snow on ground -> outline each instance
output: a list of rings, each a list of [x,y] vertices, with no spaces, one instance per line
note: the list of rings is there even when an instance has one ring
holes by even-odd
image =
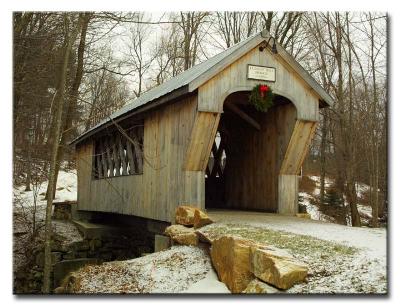
[[[277,241],[287,246],[294,245],[294,249],[291,253],[296,257],[304,261],[310,265],[312,274],[307,283],[294,286],[287,293],[386,293],[387,289],[387,251],[387,243],[386,228],[356,228],[335,224],[279,215],[252,212],[215,210],[217,211],[208,210],[208,215],[218,222],[205,228],[234,224],[248,232],[250,238],[258,236],[250,231],[255,228],[266,231],[266,239],[275,235],[281,236]],[[325,244],[318,241],[327,241]],[[281,248],[283,245],[274,245]]]
[[[370,206],[359,204],[357,204],[357,207],[360,214],[366,217],[371,218],[372,218],[372,208]]]
[[[316,187],[313,192],[314,197],[315,196],[319,196],[320,192],[320,176],[316,176],[312,175],[313,176],[307,176],[315,183]],[[327,177],[325,177],[325,186],[329,188],[330,187],[333,185],[334,181],[331,179]]]
[[[36,222],[40,224],[44,222],[45,218],[47,201],[45,199],[45,194],[49,183],[46,181],[37,185],[37,189],[33,186],[31,186],[32,191],[25,191],[25,186],[15,186],[13,191],[14,199],[14,212],[20,215],[22,214],[30,220],[32,221],[34,212],[35,214]],[[60,170],[59,173],[56,188],[55,202],[76,201],[77,197],[77,179],[76,170],[66,171]],[[53,220],[52,223],[55,231],[71,242],[80,239],[80,234],[71,223],[59,220]],[[35,196],[37,197],[36,208],[36,213],[34,210]],[[18,227],[13,230],[18,232]]]
[[[366,184],[357,182],[355,187],[356,187],[357,196],[360,198],[366,193],[369,192],[370,188],[370,186]]]
[[[185,246],[173,246],[170,249],[127,261],[109,262],[94,266],[87,266],[74,273],[74,277],[79,280],[73,288],[73,293],[179,293],[185,291],[193,284],[198,282],[206,277],[212,267],[209,257],[206,251],[197,247]]]
[[[302,205],[303,203],[306,207],[307,213],[309,213],[312,219],[327,222],[334,223],[336,222],[334,218],[321,212],[318,206],[312,203],[320,194],[320,177],[313,175],[307,177],[314,182],[316,186],[311,194],[304,192],[299,192],[299,197],[300,195],[303,199]],[[366,225],[372,217],[372,209],[370,206],[358,203],[357,206],[361,219]],[[369,192],[370,187],[366,184],[362,183],[356,183],[356,188],[357,196],[359,199],[363,197],[365,193]],[[333,185],[334,181],[326,176],[325,181],[326,187],[330,187]],[[350,216],[347,216],[347,225],[351,226],[351,220]],[[344,205],[348,207],[348,203],[345,196],[345,201]]]
[[[36,239],[41,240],[42,238],[46,212],[46,204],[45,195],[48,183],[47,181],[37,185],[37,190],[31,187],[32,191],[24,191],[26,186],[15,186],[13,192],[14,217],[13,222],[13,230],[14,238],[13,242],[14,258],[14,269],[17,270],[25,264],[29,258],[29,254],[25,253],[30,249],[26,247],[33,243],[32,239]],[[77,197],[76,170],[67,172],[60,169],[57,185],[56,196],[54,201],[75,201]],[[62,244],[68,244],[73,242],[82,240],[82,236],[74,225],[70,221],[56,220],[52,220],[53,232],[63,237]],[[35,226],[39,231],[37,237],[32,237],[33,224],[35,220]],[[35,194],[37,197],[36,208],[34,202]]]
[[[72,201],[76,201],[77,197],[77,177],[76,170],[67,171],[60,170],[59,173],[56,188],[56,195],[54,200],[55,202]],[[35,194],[37,195],[37,205],[46,205],[45,195],[48,185],[48,181],[46,181],[37,185],[37,190],[35,190],[35,186],[31,186],[32,191],[25,191],[25,186],[20,186],[14,187],[14,197],[19,197],[27,205],[32,206],[34,202]]]
[[[317,205],[312,204],[311,201],[313,198],[312,196],[305,192],[299,192],[299,194],[303,199],[302,204],[306,206],[307,213],[309,213],[311,217],[311,219],[316,220],[327,222],[335,222],[334,218],[322,213]]]

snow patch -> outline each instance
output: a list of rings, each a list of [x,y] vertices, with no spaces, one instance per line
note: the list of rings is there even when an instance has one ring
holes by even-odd
[[[193,284],[205,278],[212,268],[210,260],[206,251],[197,247],[185,246],[173,246],[170,249],[127,261],[111,262],[95,266],[87,266],[73,274],[80,279],[79,288],[76,288],[75,293],[179,293],[185,291]]]
[[[322,221],[327,222],[334,222],[334,218],[322,213],[317,205],[312,204],[311,201],[314,197],[305,192],[299,192],[299,194],[303,199],[302,204],[306,206],[307,213],[310,214],[311,219],[314,220]]]
[[[56,186],[56,193],[54,201],[57,202],[72,201],[76,201],[77,197],[77,177],[76,170],[66,171],[61,170],[60,169]],[[27,205],[32,206],[34,205],[35,195],[37,196],[37,205],[46,205],[45,195],[47,190],[48,181],[37,184],[37,190],[35,190],[35,186],[31,186],[32,191],[25,191],[25,186],[16,186],[13,191],[14,197],[17,197]]]

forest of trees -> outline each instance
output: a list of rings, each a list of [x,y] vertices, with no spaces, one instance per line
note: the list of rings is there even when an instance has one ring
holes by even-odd
[[[68,143],[78,135],[145,92],[223,50],[264,29],[268,30],[276,39],[321,85],[335,100],[334,107],[321,110],[320,122],[304,172],[313,171],[321,177],[320,203],[326,203],[325,180],[328,176],[334,180],[335,189],[342,200],[346,198],[352,226],[360,226],[360,217],[357,208],[356,184],[362,182],[370,186],[368,202],[372,209],[372,226],[376,227],[387,212],[388,185],[387,152],[387,16],[379,13],[265,12],[180,12],[163,14],[106,12],[19,12],[13,14],[13,128],[14,184],[25,184],[28,191],[33,181],[46,179],[50,182],[47,195],[54,194],[60,164],[74,167],[74,154]]]

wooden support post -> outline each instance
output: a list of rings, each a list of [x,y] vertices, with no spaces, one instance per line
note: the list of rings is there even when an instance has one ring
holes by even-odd
[[[254,128],[258,130],[262,129],[261,128],[260,124],[255,120],[247,114],[234,104],[232,103],[225,103],[225,106],[230,110],[236,114],[241,118],[244,120]]]
[[[295,215],[298,211],[298,175],[279,175],[278,182],[278,213],[288,215]]]
[[[204,112],[198,112],[192,130],[189,143],[188,148],[185,155],[185,160],[183,169],[187,171],[205,171],[206,167],[208,164],[210,154],[217,130],[220,118],[220,113]]]
[[[298,211],[298,175],[306,155],[318,122],[299,120],[296,121],[281,167],[278,182],[278,212],[281,214],[295,215]]]
[[[280,171],[280,174],[299,174],[301,166],[302,165],[308,151],[309,146],[314,135],[317,124],[317,122],[300,120],[296,120],[296,123],[291,136]]]

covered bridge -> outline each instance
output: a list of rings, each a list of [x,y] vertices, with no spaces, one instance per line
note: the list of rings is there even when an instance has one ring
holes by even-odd
[[[333,100],[322,88],[267,32],[263,31],[239,43],[219,54],[195,66],[144,94],[74,140],[77,154],[78,190],[78,210],[84,211],[117,213],[147,218],[161,221],[172,222],[176,206],[186,204],[196,206],[202,209],[213,208],[252,210],[290,214],[296,214],[298,207],[298,175],[317,125],[320,108],[332,105]],[[267,112],[257,111],[249,101],[249,93],[259,84],[267,85],[274,91],[273,105]]]

